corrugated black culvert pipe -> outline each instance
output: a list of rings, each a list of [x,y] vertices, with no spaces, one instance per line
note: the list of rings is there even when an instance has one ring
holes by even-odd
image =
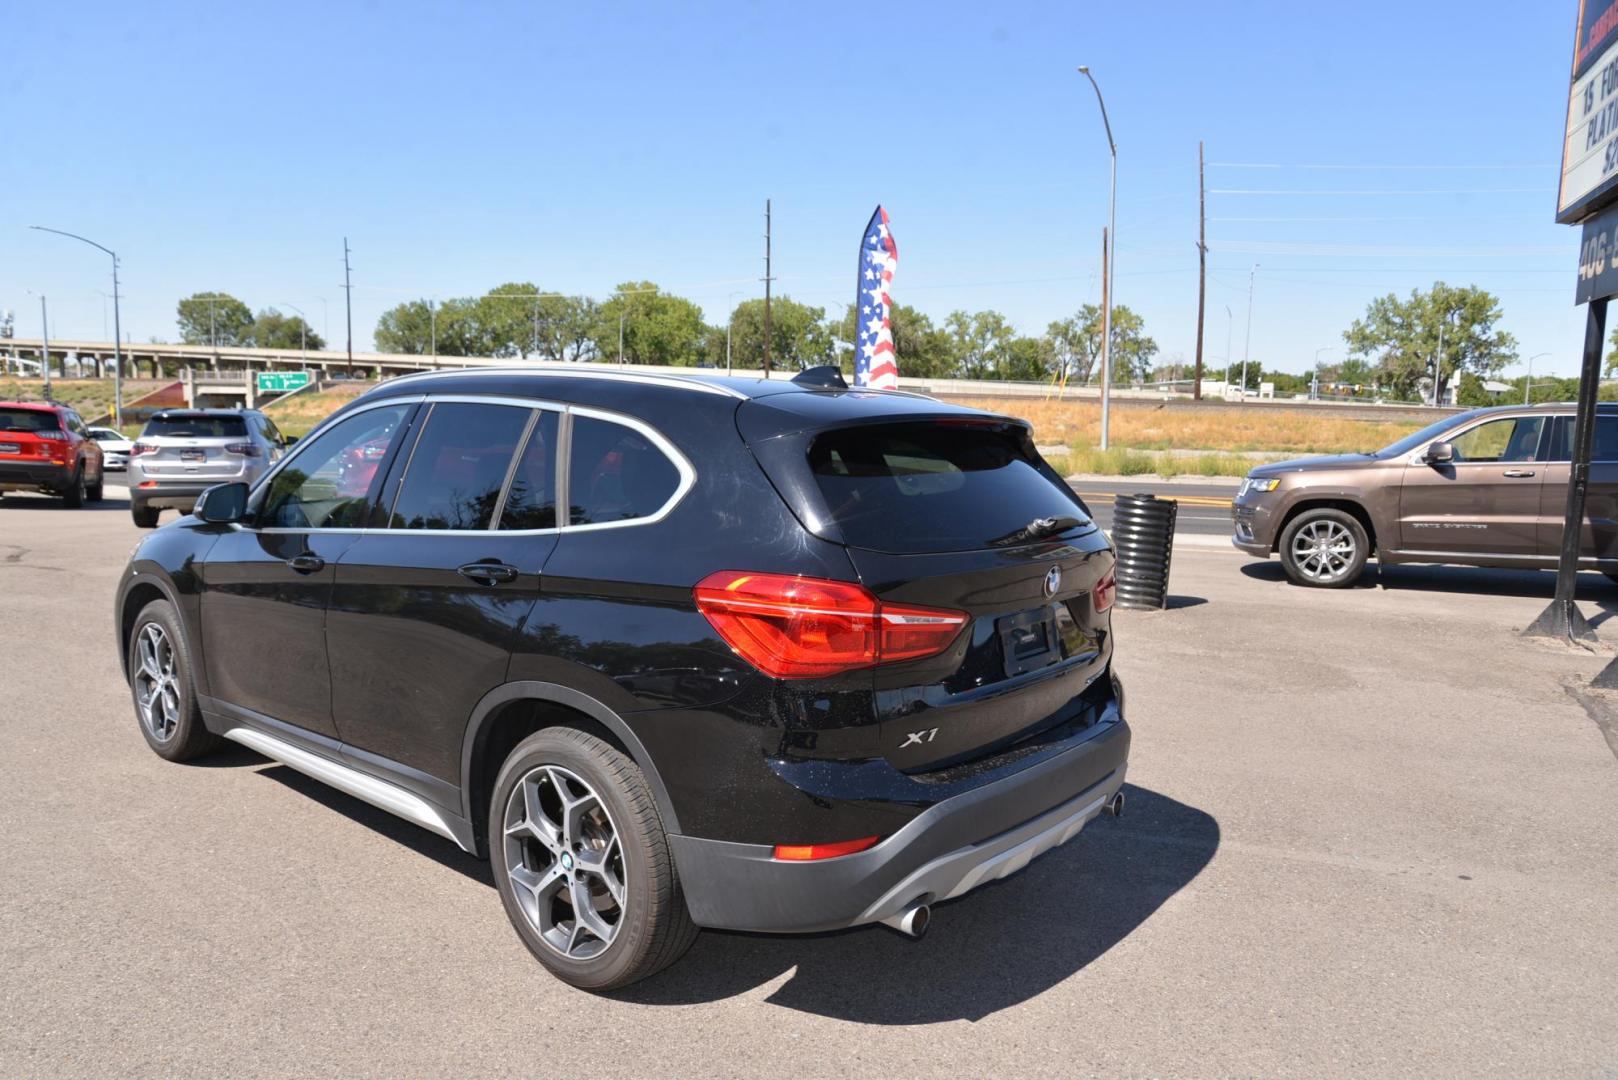
[[[1177,503],[1173,500],[1161,500],[1150,494],[1119,495],[1115,496],[1115,505],[1112,536],[1116,555],[1117,603],[1120,607],[1136,609],[1163,609],[1166,605]]]

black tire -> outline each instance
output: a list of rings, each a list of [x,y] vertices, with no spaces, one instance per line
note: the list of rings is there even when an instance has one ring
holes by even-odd
[[[86,490],[86,496],[89,502],[99,502],[103,500],[105,475],[103,471],[97,478],[94,484],[87,485]]]
[[[127,680],[130,685],[139,729],[153,751],[169,761],[188,761],[215,751],[223,744],[221,738],[206,730],[198,703],[191,660],[178,613],[168,600],[154,600],[145,606],[136,617],[128,644]],[[173,692],[170,710],[154,702],[153,710],[164,708],[164,712],[148,712],[142,703],[143,694],[151,683],[149,658],[142,646],[148,626],[156,626],[169,644],[172,661],[172,676],[165,681],[165,689]],[[162,722],[154,722],[149,716],[164,715]],[[163,657],[158,655],[157,668],[164,669]]]
[[[63,506],[72,509],[82,508],[86,500],[87,493],[82,463],[80,463],[75,472],[68,489],[62,493]]]
[[[160,509],[137,504],[131,504],[131,513],[134,524],[140,528],[157,528],[160,514]]]
[[[551,973],[574,987],[597,992],[618,989],[651,976],[685,954],[698,933],[689,916],[661,819],[641,770],[631,759],[599,738],[572,728],[550,728],[530,736],[512,750],[496,779],[489,814],[489,847],[494,877],[505,911],[525,945]],[[559,776],[575,796],[588,791],[595,803],[582,815],[587,818],[599,808],[605,811],[605,830],[597,829],[598,850],[610,856],[612,845],[600,836],[615,836],[622,903],[613,903],[604,877],[586,878],[583,861],[574,863],[563,836],[560,855],[525,832],[507,838],[508,814],[520,829],[528,814],[519,785],[528,781],[540,792]],[[593,956],[568,956],[545,937],[525,904],[564,914],[572,910],[573,879],[583,888],[595,889],[608,914],[616,913],[612,939]],[[543,891],[526,890],[521,901],[511,877],[512,864],[539,879],[547,875],[560,881],[549,899],[541,899]],[[557,916],[552,933],[566,933],[567,919]],[[602,939],[581,941],[580,952]]]
[[[1352,514],[1336,509],[1318,508],[1303,511],[1288,523],[1280,536],[1279,553],[1285,572],[1295,584],[1319,588],[1342,588],[1351,585],[1360,577],[1369,554],[1369,539],[1362,524]]]

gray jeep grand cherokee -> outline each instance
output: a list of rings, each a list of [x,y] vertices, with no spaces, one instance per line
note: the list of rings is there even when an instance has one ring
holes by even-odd
[[[1477,409],[1445,418],[1374,453],[1295,459],[1254,468],[1243,482],[1233,506],[1234,546],[1257,557],[1279,556],[1289,577],[1301,585],[1341,588],[1355,582],[1372,552],[1383,563],[1418,562],[1500,567],[1555,567],[1562,538],[1574,408],[1571,403]],[[1618,579],[1618,403],[1598,406],[1580,564]]]

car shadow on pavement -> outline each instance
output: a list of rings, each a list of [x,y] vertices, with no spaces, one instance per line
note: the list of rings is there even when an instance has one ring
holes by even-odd
[[[1208,865],[1220,843],[1220,827],[1210,814],[1149,790],[1126,784],[1126,816],[1094,820],[1074,840],[1040,858],[1018,874],[935,908],[928,936],[913,941],[881,925],[823,934],[784,936],[706,931],[683,960],[652,979],[612,995],[621,1000],[645,1005],[685,1005],[729,999],[790,974],[766,999],[772,1004],[830,1018],[870,1024],[905,1025],[981,1019],[1032,998],[1077,973],[1131,933]]]
[[[1433,592],[1551,598],[1554,594],[1556,578],[1554,570],[1520,570],[1431,564],[1407,564],[1385,565],[1370,563],[1361,579],[1350,588],[1381,588],[1392,591]],[[1593,625],[1618,612],[1618,586],[1599,573],[1585,572],[1578,575],[1576,600],[1597,606],[1601,614],[1589,617]],[[1278,561],[1255,561],[1242,564],[1241,571],[1247,577],[1265,582],[1284,583],[1289,580]]]

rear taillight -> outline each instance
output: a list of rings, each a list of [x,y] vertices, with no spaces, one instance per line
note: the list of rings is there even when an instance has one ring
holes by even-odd
[[[879,835],[854,840],[822,844],[786,845],[778,844],[773,847],[773,857],[778,860],[791,861],[808,861],[826,859],[855,853],[866,850],[876,845],[880,839]]]
[[[64,442],[68,441],[66,432],[59,430],[39,430],[31,433],[42,439]]]
[[[1092,598],[1094,613],[1099,614],[1105,612],[1113,605],[1117,589],[1115,569],[1109,569],[1092,590]]]
[[[795,576],[723,570],[704,579],[694,589],[696,605],[723,639],[744,659],[767,674],[781,678],[813,677],[934,655],[950,647],[969,618],[964,613],[939,609],[884,604],[858,584]]]
[[[131,457],[152,453],[159,449],[155,445],[135,442],[129,452]]]
[[[229,453],[251,458],[262,456],[262,450],[258,445],[248,442],[234,443],[225,445],[224,450]]]

